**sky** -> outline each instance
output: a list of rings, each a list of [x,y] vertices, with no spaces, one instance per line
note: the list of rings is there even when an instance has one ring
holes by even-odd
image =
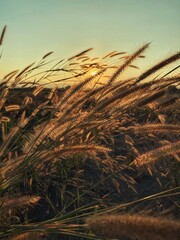
[[[69,57],[87,48],[94,47],[94,56],[101,56],[114,50],[131,52],[146,43],[151,41],[151,46],[147,53],[146,64],[143,58],[142,68],[149,64],[153,64],[179,50],[180,34],[179,21],[180,23],[180,13],[179,15],[180,4],[179,0],[104,0],[0,0],[0,30],[7,24],[7,30],[3,46],[3,55],[0,61],[0,76],[15,69],[20,69],[25,67],[29,64],[40,59],[45,54],[50,51],[55,51],[54,57],[61,57],[59,58]]]

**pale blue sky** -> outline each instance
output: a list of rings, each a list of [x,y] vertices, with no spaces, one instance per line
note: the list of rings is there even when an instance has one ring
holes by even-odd
[[[0,65],[1,72],[13,70],[17,68],[22,68],[34,61],[40,59],[43,55],[49,51],[55,51],[55,57],[69,57],[87,48],[94,47],[94,54],[99,56],[114,50],[121,51],[132,51],[144,43],[151,41],[151,47],[147,53],[147,60],[151,64],[179,50],[180,34],[180,30],[179,26],[180,20],[180,0],[112,0],[0,0],[0,30],[6,23],[8,27],[4,43],[4,50]]]

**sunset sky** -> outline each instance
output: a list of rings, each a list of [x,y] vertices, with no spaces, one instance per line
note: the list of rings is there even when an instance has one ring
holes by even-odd
[[[100,56],[114,50],[131,52],[144,43],[151,42],[151,47],[147,52],[146,64],[153,64],[165,57],[179,50],[180,34],[179,21],[180,23],[180,0],[153,0],[149,1],[145,0],[0,0],[0,29],[7,24],[7,32],[4,40],[3,49],[3,55],[0,63],[1,75],[12,70],[22,68],[34,61],[38,61],[44,54],[50,51],[55,51],[54,57],[61,57],[59,58],[69,57],[87,48],[94,47],[94,55]]]

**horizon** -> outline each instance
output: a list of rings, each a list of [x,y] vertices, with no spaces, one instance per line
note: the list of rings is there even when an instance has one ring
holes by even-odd
[[[7,24],[7,31],[2,48],[3,52],[1,60],[1,72],[0,77],[15,69],[22,69],[31,63],[40,59],[46,53],[52,51],[54,52],[50,59],[63,58],[67,58],[90,47],[94,48],[91,56],[100,57],[112,51],[124,51],[131,53],[146,42],[151,42],[151,46],[146,53],[146,58],[137,63],[141,70],[142,70],[154,64],[179,50],[179,46],[180,32],[178,24],[180,17],[177,10],[180,9],[180,2],[176,0],[170,2],[166,0],[153,1],[149,2],[141,0],[138,1],[134,0],[121,1],[117,0],[93,0],[89,1],[77,0],[75,1],[71,0],[67,1],[59,0],[41,0],[34,2],[26,0],[7,0],[0,3],[0,30]]]

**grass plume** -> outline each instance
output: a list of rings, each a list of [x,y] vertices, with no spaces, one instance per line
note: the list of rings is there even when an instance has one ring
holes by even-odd
[[[105,237],[109,239],[120,239],[124,237],[128,237],[129,239],[148,240],[154,239],[155,240],[167,240],[171,239],[178,240],[180,235],[180,225],[179,221],[172,220],[158,217],[143,216],[135,214],[133,215],[127,214],[122,215],[114,215],[96,216],[89,218],[86,222],[87,228],[94,232],[96,235]]]

